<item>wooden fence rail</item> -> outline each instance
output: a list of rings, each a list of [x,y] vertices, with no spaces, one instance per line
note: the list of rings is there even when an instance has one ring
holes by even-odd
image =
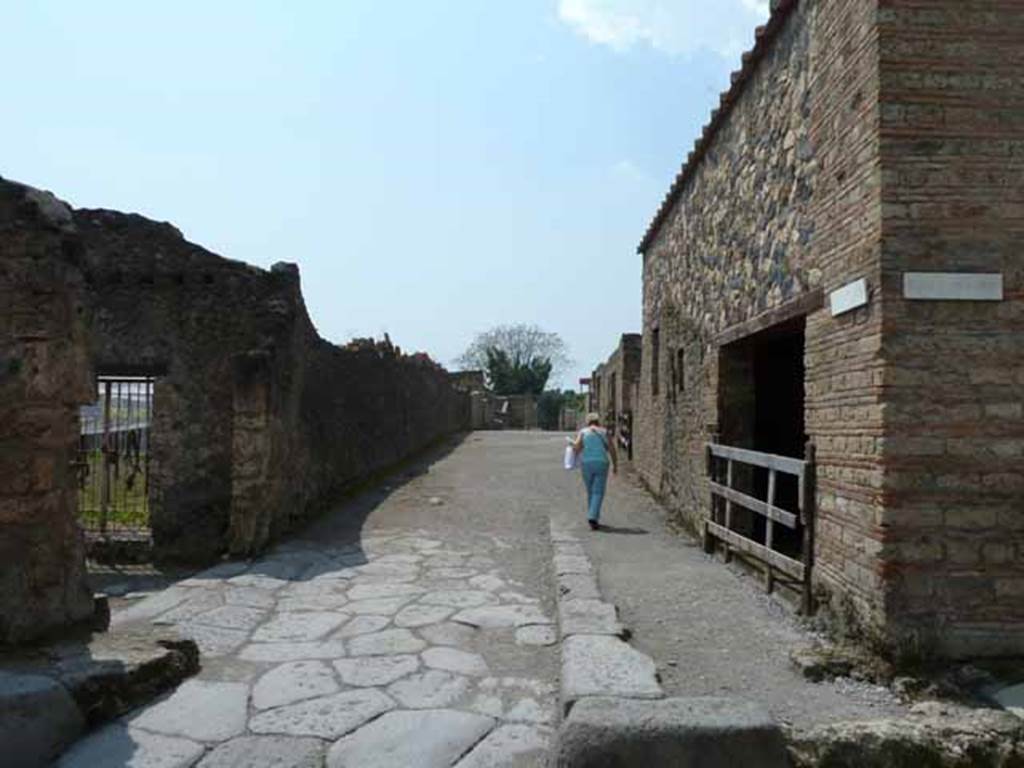
[[[705,522],[704,539],[705,552],[712,553],[721,545],[728,561],[735,550],[760,562],[765,567],[766,589],[771,593],[781,573],[801,588],[803,614],[810,615],[814,610],[811,582],[813,563],[815,503],[815,447],[808,443],[804,460],[711,443],[706,446],[707,471],[711,493],[711,515]],[[768,471],[767,497],[763,501],[734,487],[737,466],[759,467]],[[733,528],[735,507],[741,507],[765,518],[765,537],[762,543]],[[799,560],[774,549],[776,524],[802,533],[801,551]],[[776,505],[779,473],[795,476],[797,480],[797,515]],[[716,461],[725,463],[725,478],[716,469]]]

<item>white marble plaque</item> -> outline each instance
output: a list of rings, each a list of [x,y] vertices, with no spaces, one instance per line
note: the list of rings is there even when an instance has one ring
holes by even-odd
[[[909,273],[904,273],[904,297],[909,300],[993,301],[1001,301],[1003,297],[1003,277],[1001,273],[974,274],[968,273]]]
[[[867,304],[868,300],[866,279],[862,278],[845,285],[829,294],[830,310],[833,317],[837,316]]]

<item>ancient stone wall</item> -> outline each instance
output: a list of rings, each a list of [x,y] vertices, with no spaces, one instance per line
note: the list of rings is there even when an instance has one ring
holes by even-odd
[[[76,520],[75,458],[79,435],[78,406],[95,398],[87,350],[81,276],[78,269],[80,251],[69,208],[51,195],[0,179],[0,418],[0,616],[0,644],[24,642],[91,617],[94,603],[86,582],[84,544]]]
[[[880,11],[882,203],[882,286],[885,321],[885,400],[884,557],[889,617],[905,632],[919,629],[954,653],[1019,652],[1024,640],[1024,260],[1024,79],[1024,6],[1016,2],[884,2]],[[1000,273],[1003,277],[1004,301],[910,301],[903,298],[903,274],[907,272]]]
[[[422,356],[406,356],[389,344],[363,343],[340,347],[320,339],[305,310],[297,267],[279,263],[269,271],[221,258],[185,240],[172,226],[117,212],[84,210],[74,213],[84,246],[84,269],[93,316],[92,339],[98,372],[110,374],[145,373],[156,375],[153,413],[150,500],[155,553],[162,559],[207,560],[226,550],[248,555],[361,480],[404,459],[440,437],[468,426],[468,395],[454,390],[445,371]]]
[[[620,426],[618,417],[628,413],[634,416],[639,393],[641,366],[642,338],[640,334],[623,334],[617,347],[608,360],[596,369],[591,376],[592,385],[597,382],[596,388],[591,389],[595,396],[591,408],[601,416],[606,427],[619,437]],[[623,448],[620,452],[620,460],[629,461],[628,444],[623,444]],[[622,434],[623,439],[632,440],[631,435]]]
[[[703,450],[709,438],[750,448],[753,437],[737,419],[753,406],[749,352],[737,345],[745,337],[800,317],[804,325],[804,431],[819,450],[816,573],[817,581],[850,599],[867,622],[884,623],[881,581],[875,567],[880,544],[875,519],[881,504],[881,309],[877,302],[836,318],[823,309],[823,294],[863,276],[877,294],[880,226],[877,35],[873,3],[776,3],[773,18],[715,116],[644,244],[644,346],[637,437],[638,464],[644,480],[691,526],[698,527],[710,509]]]

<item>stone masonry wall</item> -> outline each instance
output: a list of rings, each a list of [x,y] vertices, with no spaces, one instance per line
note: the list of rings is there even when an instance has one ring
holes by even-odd
[[[354,484],[418,451],[439,438],[468,426],[468,395],[454,390],[445,371],[422,356],[406,356],[389,344],[340,347],[320,339],[305,310],[297,267],[279,263],[269,271],[221,258],[185,240],[172,226],[112,211],[81,210],[74,213],[84,245],[84,269],[93,312],[92,341],[98,371],[105,373],[151,373],[156,375],[151,460],[151,521],[156,555],[161,559],[206,561],[225,551],[249,555]]]
[[[1024,5],[994,0],[966,4],[955,0],[889,0],[880,10],[882,200],[883,204],[882,279],[885,322],[885,401],[884,553],[888,616],[902,633],[919,631],[953,655],[986,652],[1019,653],[1024,644],[1024,257],[1024,78]],[[904,301],[901,280],[905,272],[1001,272],[1004,280],[1004,302]]]
[[[638,396],[641,367],[641,352],[642,338],[640,334],[623,334],[617,348],[607,360],[592,373],[591,381],[599,382],[593,409],[600,414],[606,427],[618,436],[618,426],[614,419],[617,415],[635,411]],[[620,450],[619,459],[624,462],[629,460],[628,451]]]
[[[877,0],[859,3],[781,0],[752,52],[644,240],[644,360],[637,437],[640,471],[646,482],[695,527],[709,509],[701,446],[713,434],[738,445],[751,438],[737,424],[737,413],[750,408],[752,371],[732,343],[791,317],[804,315],[805,430],[819,457],[815,579],[823,595],[890,646],[923,642],[948,655],[999,654],[1019,649],[1024,622],[1023,517],[1024,488],[1024,272],[1018,251],[1024,230],[1024,149],[1024,90],[1019,75],[1024,38],[1024,7],[998,0],[969,5],[948,0]],[[1000,302],[904,301],[902,282],[906,271],[999,272],[1004,277],[1005,299]],[[868,304],[834,318],[822,304],[828,293],[860,277],[867,282]]]
[[[275,350],[278,375],[286,380],[295,368],[294,326],[306,317],[295,273],[283,268],[269,272],[215,255],[185,240],[172,225],[153,222],[140,216],[101,210],[77,210],[74,216],[84,244],[84,270],[93,319],[91,337],[97,372],[108,374],[156,373],[150,463],[150,512],[155,551],[162,559],[207,561],[223,550],[232,498],[233,444],[233,357],[253,351]]]
[[[78,406],[92,399],[94,391],[88,360],[79,255],[70,209],[51,195],[0,179],[0,372],[0,602],[0,644],[26,642],[89,618],[94,610],[92,596],[86,582],[84,543],[75,519],[76,505],[74,470],[79,429]]]
[[[729,382],[744,379],[724,345],[793,317],[805,316],[805,432],[818,449],[817,583],[849,599],[867,623],[883,624],[884,609],[876,558],[880,545],[875,522],[881,503],[881,311],[877,302],[835,319],[822,308],[822,295],[862,276],[877,295],[880,228],[877,35],[874,4],[806,1],[774,3],[773,18],[715,117],[717,127],[709,129],[644,243],[644,342],[636,459],[643,480],[695,529],[709,512],[709,492],[705,481],[704,444],[716,435],[736,445],[749,440],[729,420],[752,392],[731,391]]]

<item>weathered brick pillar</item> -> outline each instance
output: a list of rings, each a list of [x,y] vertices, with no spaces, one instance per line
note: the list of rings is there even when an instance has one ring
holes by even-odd
[[[0,644],[26,642],[92,616],[93,603],[86,579],[83,537],[76,520],[76,487],[73,466],[79,438],[78,405],[95,400],[81,306],[81,277],[74,263],[76,243],[70,209],[51,195],[0,179],[0,436]]]

